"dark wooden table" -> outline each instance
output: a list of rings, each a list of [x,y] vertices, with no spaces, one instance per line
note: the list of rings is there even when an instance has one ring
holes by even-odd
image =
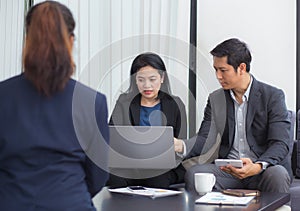
[[[217,211],[221,210],[240,211],[258,211],[256,210],[272,211],[276,209],[289,202],[290,198],[290,194],[280,193],[269,193],[263,192],[260,197],[255,198],[249,205],[245,206],[229,206],[225,205],[221,206],[217,205],[211,205],[195,204],[195,200],[200,197],[199,195],[188,193],[183,189],[179,189],[184,192],[178,195],[165,197],[161,198],[152,199],[147,197],[141,196],[137,196],[113,193],[111,193],[105,188],[93,198],[94,204],[98,211],[142,211]]]

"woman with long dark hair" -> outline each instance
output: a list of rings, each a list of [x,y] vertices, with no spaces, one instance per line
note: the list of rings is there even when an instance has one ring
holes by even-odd
[[[127,91],[119,96],[111,116],[110,121],[110,125],[124,125],[147,126],[172,126],[175,139],[176,137],[186,138],[187,134],[186,125],[186,114],[185,107],[182,101],[179,97],[172,95],[170,85],[169,79],[166,68],[162,59],[157,54],[150,52],[139,54],[133,61],[130,72],[130,84]],[[180,164],[175,168],[161,173],[160,175],[152,176],[148,178],[126,178],[122,176],[122,173],[113,174],[114,170],[111,171],[110,178],[107,184],[111,187],[122,187],[130,185],[144,185],[150,187],[168,188],[171,184],[183,182],[185,171],[184,167]]]

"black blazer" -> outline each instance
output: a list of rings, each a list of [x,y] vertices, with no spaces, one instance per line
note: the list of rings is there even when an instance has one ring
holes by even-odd
[[[91,199],[105,184],[108,177],[107,168],[107,159],[109,134],[107,120],[107,108],[105,96],[73,80],[69,80],[64,90],[50,97],[46,97],[40,94],[34,86],[22,74],[0,83],[0,193],[0,210],[95,210]]]
[[[285,97],[283,91],[274,87],[258,81],[253,76],[252,88],[251,86],[248,102],[246,121],[246,132],[247,140],[251,150],[257,155],[259,161],[263,161],[267,162],[271,165],[283,165],[292,177],[290,161],[287,157],[289,150],[289,132],[291,125],[285,102]],[[186,142],[189,151],[191,150],[188,157],[198,156],[202,151],[207,140],[209,133],[212,129],[211,126],[213,122],[216,126],[217,132],[221,134],[221,143],[218,154],[220,158],[226,158],[233,144],[235,131],[235,119],[234,104],[232,99],[229,90],[220,89],[210,94],[205,110],[204,118],[202,122],[195,142],[191,141]],[[212,106],[215,102],[215,96],[223,97],[222,102],[218,102],[218,106]],[[223,115],[224,121],[220,120]],[[218,121],[212,121],[212,119],[216,119]],[[225,93],[222,95],[218,95],[221,93]],[[225,125],[219,125],[223,123]]]
[[[162,117],[162,126],[172,126],[174,133],[174,137],[179,138],[187,138],[187,123],[185,107],[182,101],[179,97],[175,96],[171,96],[166,94],[160,93],[161,99],[160,97],[161,105],[161,110],[165,117]],[[140,117],[140,107],[141,95],[134,96],[125,93],[120,95],[117,101],[111,116],[109,124],[114,125],[139,125]]]

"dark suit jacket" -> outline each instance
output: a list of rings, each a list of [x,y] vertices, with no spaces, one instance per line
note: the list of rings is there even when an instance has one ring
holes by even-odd
[[[289,150],[289,131],[291,126],[285,102],[285,97],[283,91],[264,83],[257,81],[253,76],[253,81],[248,101],[246,121],[246,137],[251,150],[255,153],[258,158],[257,160],[267,162],[271,165],[283,165],[292,177],[292,173],[289,159],[287,157]],[[234,104],[232,99],[229,90],[220,89],[210,94],[205,110],[204,118],[200,127],[196,141],[197,142],[189,141],[186,142],[188,151],[191,150],[187,157],[192,157],[197,156],[203,152],[204,145],[207,140],[208,135],[211,129],[212,117],[214,117],[217,130],[221,135],[221,143],[218,153],[219,158],[226,158],[233,144],[235,132],[235,119]],[[218,106],[213,106],[213,108],[223,108],[222,111],[226,113],[224,116],[225,120],[221,121],[217,118],[221,118],[220,111],[211,108],[215,101],[211,102],[220,92],[224,93],[224,102],[222,103],[218,102]],[[224,126],[220,126],[224,121]]]
[[[174,133],[174,137],[179,138],[186,138],[187,134],[186,123],[186,114],[185,107],[183,103],[179,97],[175,96],[170,96],[166,94],[160,93],[161,97],[161,112],[165,115],[162,119],[162,125],[168,126],[172,126]],[[130,94],[121,94],[118,99],[116,103],[115,107],[112,113],[109,124],[114,125],[139,125],[140,117],[140,105],[141,95],[133,96]]]
[[[107,169],[107,158],[109,133],[107,122],[107,108],[105,96],[73,80],[69,80],[64,90],[50,97],[46,97],[38,93],[35,87],[22,74],[0,83],[0,193],[0,210],[95,210],[91,198],[104,186],[109,174],[103,169]],[[104,167],[100,169],[97,165]]]

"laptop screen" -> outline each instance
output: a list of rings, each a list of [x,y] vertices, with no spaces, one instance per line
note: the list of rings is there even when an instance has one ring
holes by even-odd
[[[110,168],[133,169],[171,169],[176,167],[176,161],[174,149],[173,132],[173,128],[169,126],[109,126],[110,132],[110,142],[109,165]]]

